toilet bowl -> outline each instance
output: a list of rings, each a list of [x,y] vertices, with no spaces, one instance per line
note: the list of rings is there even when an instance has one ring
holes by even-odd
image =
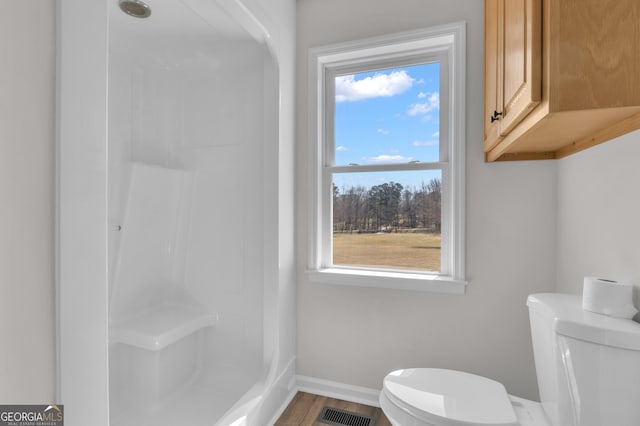
[[[615,318],[583,310],[580,296],[548,293],[528,296],[527,304],[529,311],[533,349],[541,403],[509,395],[503,385],[491,379],[460,371],[431,368],[415,368],[393,371],[385,377],[379,399],[382,410],[394,426],[635,426],[640,425],[640,361],[640,324],[630,319]]]

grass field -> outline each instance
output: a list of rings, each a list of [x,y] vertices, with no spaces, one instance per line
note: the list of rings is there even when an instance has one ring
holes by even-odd
[[[409,233],[400,233],[344,234],[336,233],[333,237],[333,265],[365,266],[383,268],[420,269],[434,271],[440,271],[441,247],[441,234]]]

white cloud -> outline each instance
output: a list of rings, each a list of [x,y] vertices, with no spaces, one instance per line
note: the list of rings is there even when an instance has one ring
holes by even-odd
[[[367,157],[362,159],[368,164],[375,163],[383,163],[387,164],[392,163],[407,163],[414,160],[413,157],[405,157],[401,155],[390,155],[382,154],[384,155],[379,155],[375,157]]]
[[[356,80],[354,75],[336,77],[335,82],[336,102],[355,101],[379,97],[388,97],[400,94],[411,88],[415,80],[408,75],[406,71],[402,70],[400,71],[394,71],[388,74],[378,73],[374,75],[360,80]]]
[[[416,96],[420,99],[423,99],[427,97],[429,95],[425,94],[427,93],[421,92]]]
[[[435,146],[439,145],[439,141],[430,140],[428,141],[424,141],[414,140],[412,144],[417,147],[422,146]]]
[[[427,101],[423,103],[419,103],[411,104],[407,112],[410,116],[423,115],[435,110],[439,109],[439,92],[435,92],[428,96]]]
[[[438,138],[440,134],[439,131],[435,131],[437,132],[434,132],[431,136],[435,138]]]
[[[390,131],[385,129],[379,128],[378,130],[377,128],[377,133],[384,134],[382,135],[386,135],[390,134]]]
[[[347,151],[347,148],[344,146],[338,146],[334,149],[338,152],[343,152]]]

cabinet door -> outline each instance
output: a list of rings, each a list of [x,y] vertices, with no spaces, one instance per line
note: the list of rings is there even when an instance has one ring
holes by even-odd
[[[499,123],[494,116],[494,111],[496,112],[503,107],[497,103],[500,96],[501,84],[498,83],[499,79],[498,71],[499,67],[498,42],[499,37],[498,33],[498,29],[500,22],[499,15],[500,17],[499,9],[502,5],[503,0],[485,0],[485,46],[484,57],[485,65],[484,88],[484,150],[488,151],[496,145],[500,137],[500,128]]]
[[[501,23],[498,32],[498,48],[502,59],[498,73],[498,81],[501,86],[501,91],[497,109],[500,126],[500,134],[504,136],[510,132],[541,100],[541,58],[542,54],[541,45],[542,24],[541,19],[541,0],[501,0],[501,7],[497,8]]]

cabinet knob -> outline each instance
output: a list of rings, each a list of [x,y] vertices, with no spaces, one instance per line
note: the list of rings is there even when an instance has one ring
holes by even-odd
[[[498,120],[500,119],[498,118],[504,114],[502,113],[494,110],[493,115],[490,116],[490,122],[492,123]]]

